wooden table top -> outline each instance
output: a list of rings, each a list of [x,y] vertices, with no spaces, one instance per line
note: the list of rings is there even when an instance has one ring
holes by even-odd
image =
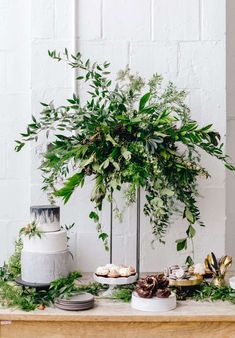
[[[27,312],[11,309],[0,309],[0,321],[14,320],[35,321],[97,321],[120,321],[125,322],[132,321],[145,322],[149,321],[153,322],[183,321],[231,321],[235,322],[235,305],[225,302],[217,302],[212,303],[206,302],[184,301],[177,302],[177,308],[172,311],[161,313],[151,313],[139,311],[132,309],[130,304],[123,303],[115,301],[105,300],[96,300],[96,305],[93,309],[86,311],[65,311],[51,307],[44,310],[38,310]]]
[[[172,311],[159,313],[144,312],[132,309],[130,303],[125,303],[115,300],[101,299],[97,298],[95,307],[93,309],[85,311],[65,311],[52,307],[48,307],[43,310],[35,310],[30,312],[26,312],[16,309],[0,308],[0,321],[20,320],[27,321],[76,321],[80,322],[87,321],[98,321],[136,322],[149,322],[147,321],[156,322],[175,322],[184,320],[185,321],[222,321],[235,322],[235,305],[228,302],[217,301],[215,302],[198,302],[189,300],[185,301],[178,301],[176,309]]]

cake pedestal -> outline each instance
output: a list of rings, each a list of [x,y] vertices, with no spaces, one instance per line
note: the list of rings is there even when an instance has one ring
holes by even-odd
[[[15,280],[16,283],[24,287],[29,287],[34,288],[38,291],[43,290],[48,290],[50,286],[50,283],[33,283],[27,282],[23,280],[22,281],[21,275],[19,278],[18,276]]]
[[[156,297],[150,298],[143,298],[139,297],[137,293],[133,291],[131,303],[132,308],[136,309],[137,310],[151,312],[163,312],[172,310],[176,308],[176,296],[173,292],[168,298],[160,298]]]
[[[109,288],[103,294],[104,297],[109,297],[113,295],[114,288],[119,285],[127,285],[135,283],[137,279],[137,274],[129,276],[130,277],[120,277],[114,278],[98,276],[95,274],[93,274],[93,279],[100,284],[109,285]]]

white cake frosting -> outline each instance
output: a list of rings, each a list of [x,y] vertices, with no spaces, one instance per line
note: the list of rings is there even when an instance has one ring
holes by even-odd
[[[70,265],[71,257],[67,245],[67,231],[60,229],[60,208],[56,206],[44,205],[40,206],[33,206],[30,208],[31,222],[36,222],[36,226],[40,232],[40,238],[37,234],[32,236],[26,235],[22,235],[23,247],[21,258],[21,277],[25,282],[32,283],[49,283],[58,278],[67,276],[70,271]]]
[[[32,236],[30,239],[28,235],[22,236],[23,243],[23,247],[24,251],[34,252],[41,253],[54,253],[63,251],[67,249],[67,234],[65,230],[60,230],[62,231],[55,232],[51,232],[41,233],[41,237],[36,236]]]
[[[46,205],[42,205],[40,206],[31,206],[30,210],[30,214],[31,222],[35,221],[39,230],[43,232],[59,231],[60,229],[60,209],[58,206]]]

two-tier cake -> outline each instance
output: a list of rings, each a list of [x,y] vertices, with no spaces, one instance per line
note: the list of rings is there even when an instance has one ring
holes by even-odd
[[[37,227],[40,232],[40,236],[33,236],[23,235],[23,248],[21,256],[21,277],[24,282],[41,284],[45,283],[49,283],[56,279],[67,276],[70,269],[70,254],[67,245],[67,235],[66,231],[60,228],[60,208],[56,206],[34,206],[30,207],[31,221],[36,223]]]

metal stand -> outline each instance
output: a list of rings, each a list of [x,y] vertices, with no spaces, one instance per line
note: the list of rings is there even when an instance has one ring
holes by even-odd
[[[140,187],[138,187],[137,190],[137,214],[136,231],[136,268],[137,276],[139,279],[140,275],[140,201]]]
[[[140,188],[137,188],[137,211],[136,230],[136,268],[137,276],[139,279],[140,275],[140,209],[141,199]],[[112,249],[113,243],[113,204],[111,201],[110,206],[110,264],[112,264],[113,260],[113,247]]]
[[[112,264],[113,260],[113,252],[112,248],[113,240],[113,204],[111,200],[110,207],[110,264]]]

